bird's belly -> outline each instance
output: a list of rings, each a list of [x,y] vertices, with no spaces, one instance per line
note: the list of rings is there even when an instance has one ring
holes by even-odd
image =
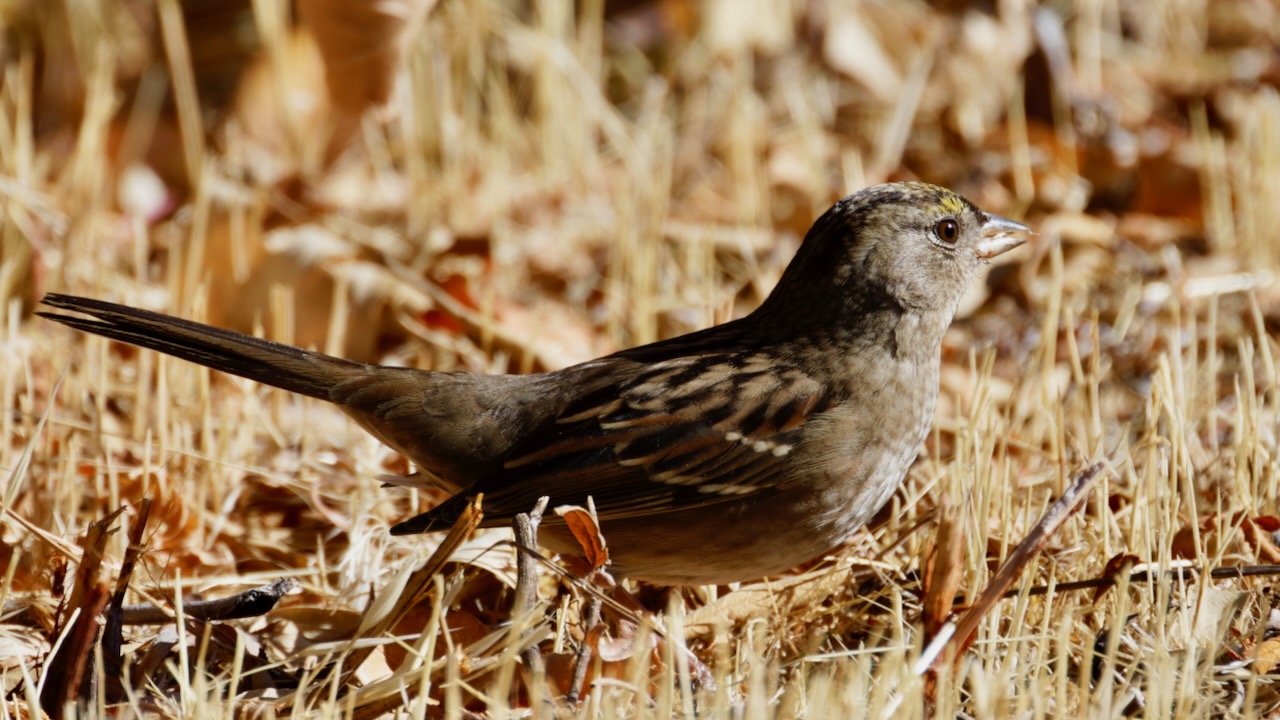
[[[661,523],[654,523],[652,516],[602,521],[602,530],[611,554],[611,570],[618,575],[666,585],[719,584],[748,580],[779,573],[830,550],[848,534],[842,528],[813,526],[814,516],[801,513],[791,504],[760,498],[672,512],[665,515]],[[582,551],[563,526],[546,524],[540,538],[543,545],[562,553],[580,555]]]
[[[749,580],[777,574],[834,549],[873,515],[895,491],[915,456],[918,445],[912,445],[909,455],[904,451],[878,458],[864,456],[863,475],[850,482],[832,482],[823,490],[795,495],[786,487],[717,504],[665,513],[659,523],[651,516],[604,520],[601,528],[611,553],[611,569],[618,575],[666,585],[719,584]],[[580,555],[582,550],[563,527],[546,523],[541,540],[545,546],[562,553]]]

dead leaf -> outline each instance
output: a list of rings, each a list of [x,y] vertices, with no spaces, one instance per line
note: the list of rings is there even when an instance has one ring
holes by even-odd
[[[924,575],[927,580],[922,615],[926,635],[931,637],[936,634],[950,616],[963,573],[964,532],[960,524],[960,517],[948,494],[944,493],[939,501],[939,521],[934,543],[924,569]]]
[[[1253,670],[1259,674],[1270,674],[1280,663],[1280,637],[1265,640],[1258,645],[1253,654],[1254,659]]]
[[[1273,528],[1280,528],[1280,520],[1272,516],[1249,517],[1243,511],[1233,514],[1228,521],[1215,513],[1208,516],[1199,525],[1200,540],[1206,556],[1215,556],[1224,550],[1222,546],[1223,541],[1230,543],[1225,552],[1250,554],[1259,562],[1271,564],[1280,563],[1280,548],[1272,538]],[[1189,525],[1185,525],[1175,535],[1171,543],[1171,550],[1174,557],[1181,559],[1194,559],[1198,557],[1194,529]],[[1228,534],[1224,541],[1223,531]]]
[[[586,510],[577,506],[560,506],[555,508],[554,512],[565,520],[566,524],[583,550],[591,572],[599,571],[609,563],[609,557],[604,537],[600,532],[594,509],[594,504],[588,499],[589,506]]]
[[[314,37],[324,63],[326,84],[334,105],[343,112],[358,116],[367,109],[385,106],[391,100],[396,80],[404,69],[404,56],[411,33],[435,4],[435,0],[385,0],[375,3],[350,3],[339,0],[303,0],[297,4],[300,22]]]
[[[1126,573],[1135,565],[1139,562],[1138,558],[1134,555],[1122,553],[1118,553],[1107,562],[1103,570],[1103,577],[1114,577],[1122,573]],[[1093,602],[1096,604],[1114,585],[1106,585],[1098,588],[1094,591]]]
[[[607,633],[607,625],[603,622],[587,633],[586,641],[600,659],[605,662],[621,662],[631,659],[636,653],[638,624],[625,618],[618,619],[616,637],[609,637]],[[651,633],[646,636],[648,638],[647,649],[658,648],[659,635]]]

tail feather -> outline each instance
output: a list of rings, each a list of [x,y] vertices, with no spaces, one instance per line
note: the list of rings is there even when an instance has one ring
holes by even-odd
[[[89,315],[92,319],[45,312],[35,313],[40,316],[80,330],[157,351],[215,369],[293,392],[328,400],[335,382],[355,372],[364,372],[366,365],[232,331],[158,313],[94,299],[51,293],[42,298],[43,304],[56,309],[73,311]]]

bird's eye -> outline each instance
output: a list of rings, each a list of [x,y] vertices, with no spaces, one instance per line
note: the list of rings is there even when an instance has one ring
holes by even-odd
[[[951,218],[947,218],[940,221],[935,225],[934,230],[935,236],[944,243],[950,245],[955,243],[959,234],[959,227],[957,221]]]

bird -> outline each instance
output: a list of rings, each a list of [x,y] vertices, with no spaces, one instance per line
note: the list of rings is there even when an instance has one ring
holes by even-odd
[[[548,372],[529,374],[446,372],[361,363],[125,305],[64,294],[47,294],[43,305],[78,315],[39,311],[48,320],[335,404],[372,435],[410,460],[420,475],[452,495],[438,506],[391,527],[392,536],[445,530],[481,492],[484,527],[504,526],[547,496],[552,506],[593,504],[614,574],[660,585],[725,584],[776,575],[835,549],[882,507],[904,480],[932,425],[938,392],[942,339],[966,290],[989,260],[1023,244],[1032,233],[1026,225],[988,213],[950,189],[919,182],[871,185],[840,200],[815,221],[771,293],[751,312],[725,323]],[[562,519],[545,517],[539,543],[562,555],[582,552]]]

